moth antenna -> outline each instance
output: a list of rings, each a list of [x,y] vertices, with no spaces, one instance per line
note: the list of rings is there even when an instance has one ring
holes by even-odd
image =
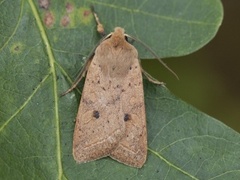
[[[77,87],[78,83],[82,80],[83,77],[85,77],[85,75],[91,62],[91,60],[93,56],[92,54],[87,60],[86,62],[78,74],[77,78],[76,79],[70,88],[64,92],[59,95],[62,96],[63,96],[67,94]]]
[[[127,34],[124,35],[127,36],[129,38],[133,39],[133,40],[138,42],[144,46],[151,54],[152,52],[153,57],[154,55],[156,59],[167,69],[179,80],[179,79],[176,73],[170,68],[165,64],[167,63],[164,63],[152,49],[143,42],[140,40],[134,37],[130,36]]]
[[[99,19],[95,11],[93,6],[91,6],[91,10],[95,18],[95,20],[97,24],[97,28],[98,34],[99,32],[101,36],[105,36],[104,28]]]

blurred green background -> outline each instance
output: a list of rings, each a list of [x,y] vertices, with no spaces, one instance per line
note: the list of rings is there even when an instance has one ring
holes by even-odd
[[[224,19],[217,34],[212,41],[195,53],[182,57],[163,59],[168,65],[172,69],[176,72],[180,80],[178,80],[169,72],[165,69],[156,60],[146,61],[148,60],[142,61],[143,68],[153,76],[161,81],[165,82],[168,89],[178,97],[209,115],[216,118],[237,131],[240,132],[240,0],[222,0],[224,11]]]

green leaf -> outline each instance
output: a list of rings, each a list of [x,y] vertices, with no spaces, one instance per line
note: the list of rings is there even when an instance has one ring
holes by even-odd
[[[38,4],[42,1],[21,0],[23,1],[1,1],[0,6],[0,111],[0,179],[112,179],[112,176],[116,179],[240,179],[240,138],[239,134],[215,119],[210,117],[187,104],[171,94],[167,88],[144,81],[148,131],[148,159],[143,168],[139,169],[129,167],[107,158],[84,164],[76,164],[72,156],[72,138],[75,118],[77,111],[82,83],[79,89],[59,99],[59,94],[68,89],[78,71],[93,48],[100,38],[96,31],[96,26],[88,6],[93,4],[108,33],[116,26],[124,27],[129,34],[137,37],[150,46],[162,57],[178,56],[190,53],[205,45],[216,33],[221,22],[223,14],[220,0],[184,0],[178,1],[174,0],[162,1],[157,0],[119,1],[50,1],[49,5]],[[140,47],[139,54],[144,58],[153,57]]]
[[[104,25],[106,25],[106,29],[111,30],[116,26],[124,27],[127,33],[138,38],[147,44],[161,57],[169,57],[186,55],[199,49],[209,42],[215,35],[222,21],[223,15],[223,10],[221,2],[218,0],[198,0],[200,1],[192,0],[175,0],[161,1],[157,0],[139,1],[131,1],[127,0],[121,1],[116,1],[113,5],[112,1],[101,0],[99,1],[89,1],[97,8],[95,8],[101,18]],[[137,46],[140,51],[139,53],[141,58],[152,58],[151,54],[147,53],[145,49]]]

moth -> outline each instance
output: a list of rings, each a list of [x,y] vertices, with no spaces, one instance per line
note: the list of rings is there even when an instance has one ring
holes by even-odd
[[[142,74],[142,69],[138,57],[138,53],[135,47],[126,40],[131,36],[124,33],[124,29],[120,27],[116,27],[113,32],[108,35],[102,40],[95,50],[93,55],[89,58],[81,72],[79,79],[65,94],[71,91],[86,74],[85,82],[77,115],[73,138],[73,158],[79,163],[84,163],[108,156],[122,163],[133,167],[140,168],[144,165],[147,157],[147,139],[146,118]],[[98,24],[98,32],[104,32],[103,27],[95,13],[94,14]],[[153,83],[160,83],[152,79],[150,75],[145,72],[144,73]]]

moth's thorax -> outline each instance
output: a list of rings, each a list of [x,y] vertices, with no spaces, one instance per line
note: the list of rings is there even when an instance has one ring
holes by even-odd
[[[101,65],[101,70],[103,75],[112,78],[117,78],[120,80],[127,75],[133,63],[137,58],[138,60],[138,54],[136,49],[131,44],[127,42],[125,38],[124,29],[122,28],[116,27],[114,31],[114,32],[109,35],[109,38],[106,38],[97,48],[95,52],[94,61]]]

